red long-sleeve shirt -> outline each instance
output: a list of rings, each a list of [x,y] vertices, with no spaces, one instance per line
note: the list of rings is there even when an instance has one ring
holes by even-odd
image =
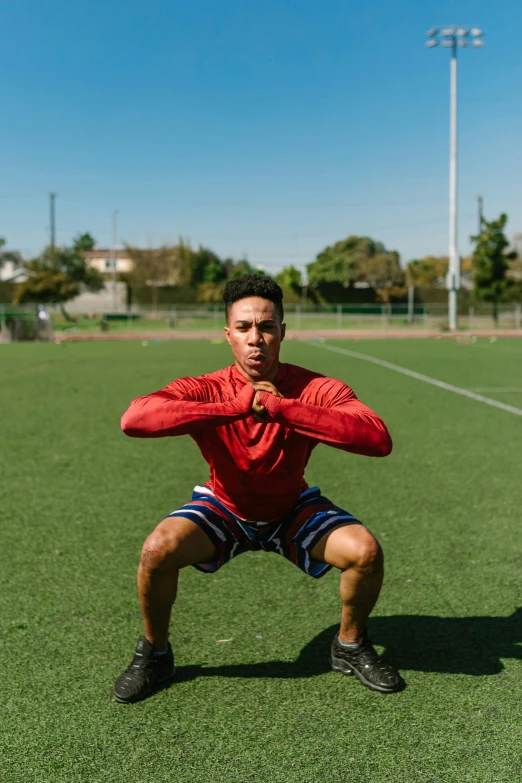
[[[263,423],[256,423],[250,411],[255,391],[234,365],[200,377],[176,380],[160,391],[133,400],[121,421],[122,430],[131,437],[159,437],[189,434],[195,440],[210,468],[209,486],[219,500],[245,520],[268,521],[279,519],[295,505],[300,494],[307,486],[304,480],[304,471],[312,451],[319,442],[350,452],[379,457],[388,455],[393,447],[385,423],[357,398],[352,390],[342,382],[291,364],[280,364],[275,384],[283,399],[265,391],[259,397],[268,412]]]

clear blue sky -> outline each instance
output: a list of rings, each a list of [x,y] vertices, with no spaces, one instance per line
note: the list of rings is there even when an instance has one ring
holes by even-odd
[[[57,191],[57,241],[64,244],[78,231],[90,230],[101,246],[110,244],[110,212],[118,207],[119,238],[137,245],[175,240],[181,235],[225,255],[246,256],[273,272],[290,263],[302,267],[326,245],[353,233],[369,235],[400,251],[403,262],[420,255],[447,253],[447,220],[449,92],[449,51],[424,47],[426,29],[439,25],[479,26],[485,30],[486,48],[461,50],[459,63],[460,249],[465,253],[476,226],[476,195],[484,194],[486,217],[509,212],[509,234],[522,230],[522,47],[522,4],[517,0],[373,0],[146,0],[4,0],[1,6],[0,234],[26,254],[37,252],[49,239],[48,192]]]

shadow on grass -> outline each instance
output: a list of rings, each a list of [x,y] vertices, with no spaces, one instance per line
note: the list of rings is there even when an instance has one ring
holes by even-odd
[[[454,618],[431,616],[406,616],[374,617],[369,619],[369,630],[373,644],[386,648],[382,658],[399,669],[407,670],[480,676],[497,674],[503,670],[502,658],[522,659],[522,606],[509,617],[493,617],[485,616]],[[204,665],[183,666],[177,669],[177,682],[208,676],[250,678],[304,678],[318,675],[329,671],[329,652],[332,639],[338,628],[334,625],[325,629],[305,646],[295,661],[276,661],[208,667]]]

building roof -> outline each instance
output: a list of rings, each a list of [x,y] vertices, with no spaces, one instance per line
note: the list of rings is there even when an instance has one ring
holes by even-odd
[[[27,270],[23,267],[10,260],[6,260],[0,267],[0,281],[5,282],[24,282],[27,278]]]
[[[84,251],[84,255],[87,260],[103,257],[109,257],[113,254],[113,249],[95,248],[89,251]],[[127,249],[116,248],[114,251],[115,255],[119,258],[131,258]]]

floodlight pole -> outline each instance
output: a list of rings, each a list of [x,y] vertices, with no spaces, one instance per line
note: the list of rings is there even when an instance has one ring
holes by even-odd
[[[466,47],[471,42],[474,47],[482,48],[484,44],[482,40],[483,32],[480,28],[465,29],[454,26],[447,28],[432,28],[427,33],[428,39],[427,45],[430,49],[440,43],[445,47],[451,48],[450,75],[450,150],[449,173],[449,255],[448,272],[446,280],[446,286],[448,290],[448,319],[450,331],[455,331],[457,327],[458,313],[458,291],[460,287],[460,258],[458,250],[457,221],[457,50],[458,46]]]
[[[452,53],[450,65],[450,150],[449,173],[449,254],[448,287],[449,330],[454,332],[457,328],[458,292],[460,285],[460,259],[458,251],[457,222],[457,35],[453,39]]]

